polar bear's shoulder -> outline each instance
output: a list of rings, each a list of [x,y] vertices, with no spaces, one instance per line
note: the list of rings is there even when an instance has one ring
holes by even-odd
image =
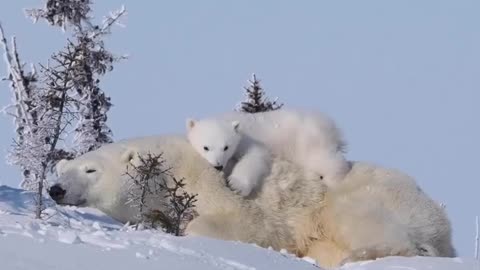
[[[350,161],[351,168],[345,179],[345,185],[354,185],[377,184],[390,184],[405,185],[409,187],[417,186],[415,179],[408,175],[400,171],[395,169],[382,167],[372,163],[355,161]]]
[[[160,136],[149,136],[133,138],[128,139],[124,139],[112,144],[106,145],[101,148],[106,149],[113,147],[123,147],[125,148],[130,147],[134,147],[140,149],[145,149],[159,147],[165,147],[169,146],[176,147],[185,147],[187,141],[185,137],[180,135],[164,135]]]

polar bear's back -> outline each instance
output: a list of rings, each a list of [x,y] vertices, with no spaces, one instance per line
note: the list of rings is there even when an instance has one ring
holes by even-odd
[[[333,121],[327,115],[311,111],[302,111],[281,109],[283,110],[270,111],[252,114],[248,113],[232,112],[220,116],[220,119],[228,121],[239,121],[241,130],[246,134],[257,139],[261,142],[270,145],[275,149],[280,149],[285,146],[287,141],[296,141],[300,138],[307,138],[315,135],[315,141],[323,144],[325,148],[333,147],[339,151],[343,151],[346,144],[343,139],[341,132]],[[291,149],[286,149],[287,155]]]
[[[333,192],[330,198],[334,198],[336,204],[341,205],[339,211],[346,213],[367,207],[387,217],[384,218],[405,228],[409,234],[421,244],[426,244],[435,248],[439,256],[452,256],[456,253],[451,245],[451,226],[443,208],[420,189],[412,178],[398,171],[390,169],[386,169],[366,163],[358,162],[354,162],[351,171],[347,176],[344,185],[337,190]]]
[[[107,144],[102,147],[105,151],[109,151],[110,149],[119,148],[119,146],[126,148],[134,148],[136,149],[158,151],[163,149],[167,147],[184,149],[187,141],[184,136],[172,135],[163,135],[161,136],[150,136],[134,138],[126,139],[121,140],[113,144]]]
[[[191,175],[199,172],[196,170],[209,171],[209,172],[213,171],[208,164],[199,154],[195,152],[187,140],[185,136],[179,135],[162,135],[160,136],[150,136],[127,139],[121,140],[112,144],[103,146],[101,151],[106,154],[122,152],[126,150],[136,152],[143,155],[149,153],[162,155],[168,165],[173,167],[174,170],[181,170],[185,172],[189,171]],[[184,169],[179,163],[185,163],[189,165]]]

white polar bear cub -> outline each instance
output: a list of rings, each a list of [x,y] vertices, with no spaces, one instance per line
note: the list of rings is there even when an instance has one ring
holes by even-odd
[[[224,171],[227,176],[227,184],[234,190],[238,192],[243,196],[247,196],[261,185],[261,180],[267,175],[270,170],[271,162],[271,155],[265,147],[251,138],[240,133],[238,120],[231,122],[211,120],[205,120],[197,122],[193,120],[187,120],[188,137],[190,142],[199,153],[212,165],[219,171]]]
[[[344,156],[345,143],[342,138],[341,133],[333,121],[325,115],[319,113],[288,110],[284,109],[253,114],[236,112],[198,121],[191,119],[187,119],[187,137],[198,153],[219,170],[225,169],[232,187],[240,188],[242,194],[248,194],[254,186],[258,186],[269,165],[269,152],[291,161],[302,167],[307,174],[312,174],[321,179],[330,187],[334,187],[342,180],[349,169],[349,165]]]

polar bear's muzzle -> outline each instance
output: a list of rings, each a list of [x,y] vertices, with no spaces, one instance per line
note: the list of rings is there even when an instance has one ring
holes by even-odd
[[[62,205],[66,205],[81,206],[85,205],[87,201],[78,194],[76,193],[74,188],[72,189],[65,189],[63,184],[57,183],[50,187],[51,188],[47,191],[50,196],[57,204]]]
[[[55,184],[50,188],[48,192],[50,196],[54,201],[58,203],[65,197],[66,191],[66,190],[62,188],[59,184]]]

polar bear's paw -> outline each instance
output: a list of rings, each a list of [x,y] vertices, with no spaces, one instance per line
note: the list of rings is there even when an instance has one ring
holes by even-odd
[[[360,261],[374,260],[380,258],[391,256],[400,256],[409,257],[419,255],[415,248],[410,248],[406,247],[402,248],[395,248],[379,245],[381,246],[376,246],[372,247],[353,250],[346,258],[341,261],[340,265],[345,265],[343,264]]]
[[[231,212],[227,212],[222,214],[207,215],[199,216],[193,219],[187,226],[185,231],[185,235],[190,236],[197,236],[214,238],[218,239],[239,241],[244,238],[237,235],[243,233],[240,229],[241,224],[240,219],[236,217]]]
[[[230,175],[227,180],[227,185],[234,191],[245,197],[249,195],[251,192],[253,188],[251,183],[252,182],[247,179],[242,178],[235,175]]]
[[[199,216],[188,223],[187,227],[185,231],[186,235],[193,236],[202,236],[213,237],[217,236],[217,235],[220,230],[217,230],[218,226],[217,227],[218,224],[211,218],[207,216]]]

